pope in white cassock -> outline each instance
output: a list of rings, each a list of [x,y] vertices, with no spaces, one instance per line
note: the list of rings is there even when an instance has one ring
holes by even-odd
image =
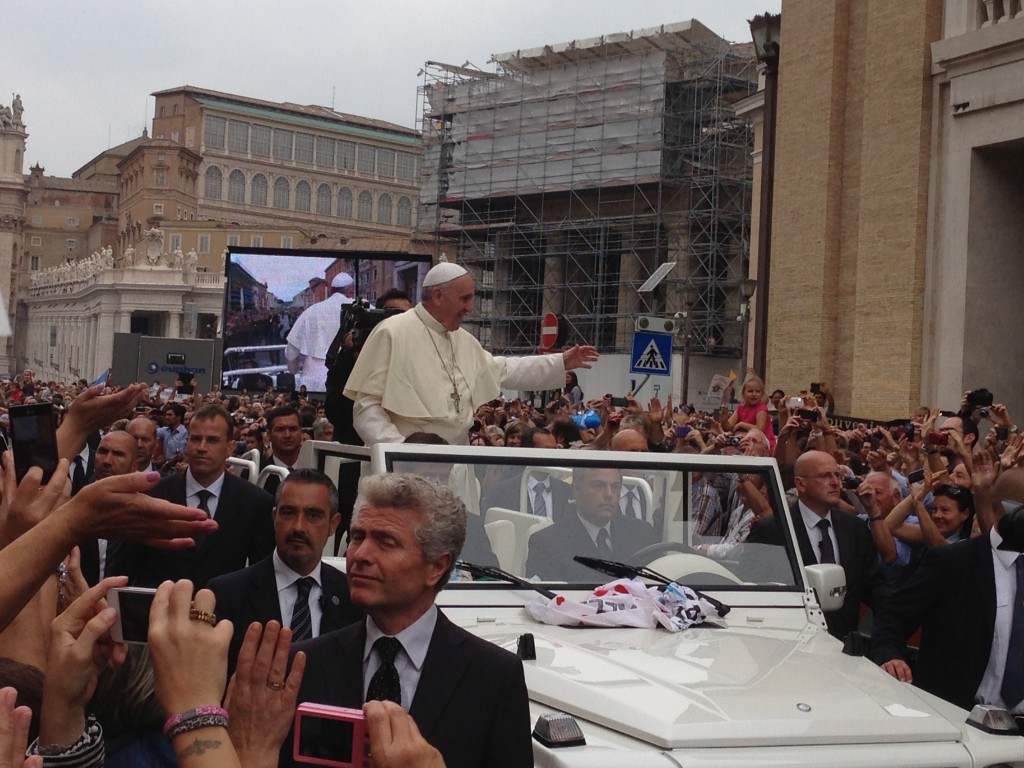
[[[476,409],[499,396],[502,388],[525,390],[561,389],[567,369],[588,368],[599,357],[595,347],[577,345],[561,353],[524,357],[493,357],[470,333],[460,327],[464,316],[473,310],[475,281],[463,267],[447,261],[434,266],[423,279],[423,301],[410,311],[386,319],[373,330],[358,357],[343,394],[354,401],[354,427],[367,445],[382,442],[402,442],[408,434],[420,431],[436,433],[453,444],[466,444]]]
[[[342,307],[353,302],[354,280],[349,274],[341,272],[332,279],[332,293],[327,299],[309,306],[297,319],[288,335],[285,355],[289,370],[296,375],[296,387],[305,385],[310,392],[325,392],[327,375],[326,354],[339,329]]]

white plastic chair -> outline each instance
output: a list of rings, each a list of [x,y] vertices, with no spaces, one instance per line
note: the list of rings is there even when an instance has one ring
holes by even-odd
[[[282,480],[289,475],[289,469],[272,464],[267,466],[261,471],[259,472],[258,479],[256,483],[260,488],[265,488],[266,481],[271,475],[276,475]]]
[[[498,519],[485,525],[484,528],[489,540],[491,548],[495,555],[501,568],[514,573],[515,562],[516,536],[515,526],[510,520]]]
[[[551,520],[528,513],[496,507],[487,510],[485,517],[485,531],[489,524],[498,521],[507,521],[513,525],[515,546],[510,565],[506,570],[518,575],[522,575],[525,568],[528,551],[528,539],[534,529],[539,529],[551,524]]]
[[[228,457],[227,461],[228,471],[237,476],[251,483],[256,484],[259,473],[259,464],[244,458],[234,457]]]

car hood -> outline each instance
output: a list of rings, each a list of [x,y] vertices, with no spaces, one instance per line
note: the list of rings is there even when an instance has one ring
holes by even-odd
[[[929,706],[910,686],[897,682],[868,660],[841,654],[835,639],[813,626],[744,626],[750,621],[737,611],[717,627],[700,626],[676,634],[663,630],[567,628],[528,623],[522,630],[534,634],[537,659],[524,662],[531,700],[626,734],[661,748],[878,743],[959,740],[961,731]],[[515,640],[507,636],[490,638],[514,650]]]

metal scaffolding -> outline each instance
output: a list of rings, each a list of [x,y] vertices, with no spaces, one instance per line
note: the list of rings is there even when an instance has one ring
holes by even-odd
[[[691,347],[697,353],[738,357],[741,344],[739,281],[747,276],[752,136],[749,126],[734,116],[730,105],[756,91],[756,61],[749,45],[730,44],[694,20],[689,22],[494,56],[495,72],[427,61],[419,93],[425,152],[422,167],[420,227],[430,228],[477,278],[479,312],[466,319],[484,345],[496,351],[521,354],[537,349],[540,315],[550,311],[565,315],[571,331],[567,343],[592,342],[603,352],[628,351],[635,316],[672,314],[683,310],[686,286],[696,289]],[[679,263],[653,293],[639,294],[636,290],[658,266],[671,260]]]

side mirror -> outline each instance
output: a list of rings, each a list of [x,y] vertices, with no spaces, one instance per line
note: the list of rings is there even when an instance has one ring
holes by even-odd
[[[816,564],[807,566],[804,570],[808,585],[815,592],[819,606],[824,613],[841,609],[845,599],[846,589],[845,572],[842,566],[834,564]]]

